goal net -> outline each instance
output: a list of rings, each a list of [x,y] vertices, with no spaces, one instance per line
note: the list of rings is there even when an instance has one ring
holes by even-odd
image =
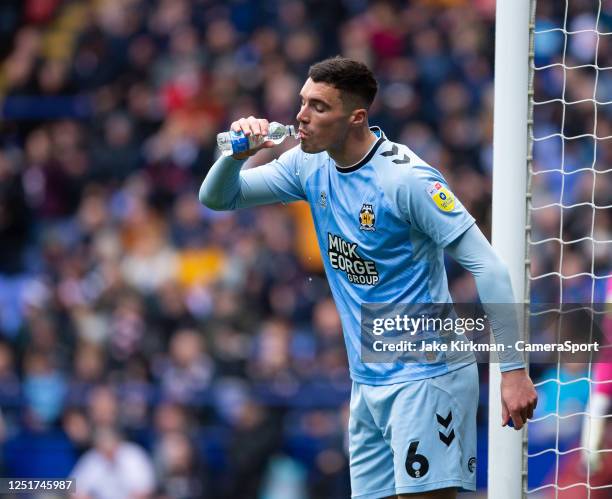
[[[612,497],[612,376],[609,371],[612,354],[605,341],[606,334],[611,335],[607,303],[612,302],[612,0],[531,0],[530,7],[529,93],[527,165],[526,260],[525,295],[530,311],[528,318],[530,341],[560,342],[577,334],[588,343],[600,341],[600,351],[570,356],[559,353],[550,358],[530,358],[530,373],[538,389],[539,405],[523,436],[523,497],[586,498]],[[578,321],[570,316],[577,310],[586,310]],[[556,314],[554,325],[543,318],[548,314]]]

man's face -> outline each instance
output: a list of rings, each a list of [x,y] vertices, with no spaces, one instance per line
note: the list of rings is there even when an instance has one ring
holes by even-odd
[[[317,83],[308,78],[300,93],[301,101],[300,110],[296,117],[299,124],[299,128],[302,150],[307,153],[316,153],[336,148],[343,143],[349,129],[350,115],[344,107],[339,90],[329,84],[321,82]]]

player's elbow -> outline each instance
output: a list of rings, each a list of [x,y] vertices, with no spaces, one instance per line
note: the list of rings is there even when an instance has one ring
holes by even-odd
[[[494,287],[499,298],[504,297],[501,302],[506,302],[510,303],[514,299],[509,269],[505,262],[493,252],[493,257],[489,260],[485,266],[484,272],[488,285]]]
[[[485,264],[483,269],[484,273],[489,275],[498,282],[504,282],[510,279],[508,267],[502,259],[492,250]]]
[[[200,200],[201,203],[208,208],[214,211],[229,211],[233,208],[229,205],[219,202],[215,200],[210,200],[204,201]]]
[[[207,189],[203,185],[200,189],[198,197],[201,204],[212,210],[217,211],[221,211],[230,210],[231,206],[218,196],[216,196]]]
[[[224,211],[230,209],[226,205],[213,198],[204,197],[200,196],[199,199],[201,204],[210,209],[216,211]]]
[[[488,277],[497,280],[503,280],[509,276],[508,267],[495,251],[489,243],[483,243],[474,251],[475,257],[470,259],[469,264],[465,268],[471,271],[474,277]]]

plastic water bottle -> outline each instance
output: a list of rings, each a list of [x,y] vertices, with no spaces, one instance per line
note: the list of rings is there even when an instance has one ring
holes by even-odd
[[[266,136],[258,137],[251,135],[247,137],[242,131],[238,132],[230,131],[217,134],[217,144],[223,156],[227,156],[241,153],[258,146],[264,142],[270,140],[279,145],[287,136],[296,136],[295,127],[292,125],[284,125],[272,121],[269,125],[269,131]]]

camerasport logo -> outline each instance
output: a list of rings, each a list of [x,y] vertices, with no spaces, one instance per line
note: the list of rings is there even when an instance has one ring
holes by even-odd
[[[353,243],[345,240],[340,236],[328,233],[328,255],[331,266],[335,269],[345,272],[350,283],[374,286],[379,280],[379,275],[374,261],[364,259],[358,254],[359,247],[357,243]]]

